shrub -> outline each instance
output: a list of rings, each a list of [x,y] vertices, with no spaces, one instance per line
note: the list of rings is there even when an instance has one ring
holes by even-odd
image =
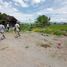
[[[48,28],[48,29],[43,30],[44,33],[48,33],[48,34],[52,33],[52,30]]]
[[[35,32],[43,32],[41,28],[33,28],[32,31]]]
[[[64,34],[60,31],[56,31],[52,34],[57,35],[61,35]]]

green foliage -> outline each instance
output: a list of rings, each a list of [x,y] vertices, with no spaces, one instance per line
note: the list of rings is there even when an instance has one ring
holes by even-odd
[[[25,23],[26,24],[22,24],[20,25],[21,31],[31,31],[31,24]]]
[[[35,32],[42,32],[44,31],[40,28],[33,28],[32,31]]]
[[[37,27],[44,27],[50,24],[49,23],[50,18],[46,17],[48,16],[42,15],[37,18],[35,23]]]
[[[17,20],[15,17],[7,15],[8,14],[2,13],[4,14],[0,13],[0,23],[4,24],[6,27],[6,25],[9,21],[10,26],[14,26]]]
[[[48,27],[46,27],[56,31],[57,30],[66,31],[67,29],[67,25],[51,25]]]
[[[58,35],[67,35],[67,25],[52,25],[50,26],[49,26],[45,28],[40,28],[36,27],[38,28],[33,28],[33,30],[31,31],[36,32],[40,32],[49,34]]]
[[[53,31],[53,34],[56,35],[61,35],[64,34],[60,31]]]
[[[0,20],[5,20],[6,22],[6,17],[7,15],[5,13],[1,14],[0,12]]]

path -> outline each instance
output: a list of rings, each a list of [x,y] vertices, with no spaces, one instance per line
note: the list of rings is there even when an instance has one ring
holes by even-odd
[[[67,51],[66,53],[67,48],[67,44],[66,40],[67,42],[67,37],[62,37],[64,36],[60,37],[52,36],[53,35],[45,36],[47,35],[43,36],[41,34],[37,33],[32,33],[26,32],[28,33],[21,33],[21,37],[19,38],[14,38],[14,33],[8,33],[6,34],[7,38],[4,40],[0,41],[0,67],[67,67],[67,58],[66,60],[67,56]],[[60,49],[56,48],[57,41],[61,39],[63,41],[62,46],[62,48]],[[40,44],[41,44],[44,43],[50,44],[51,47],[45,48],[40,46]]]

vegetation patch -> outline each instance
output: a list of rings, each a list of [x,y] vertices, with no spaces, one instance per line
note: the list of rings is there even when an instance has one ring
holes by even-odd
[[[29,46],[25,46],[25,48],[29,48]]]
[[[39,46],[46,48],[51,47],[49,44],[42,44]]]
[[[38,28],[37,26],[37,28],[33,28],[32,30],[33,32],[37,32],[49,34],[58,35],[58,36],[62,35],[67,36],[67,25],[50,25],[50,26],[42,28]]]
[[[46,43],[41,42],[40,41],[37,45],[44,48],[50,48],[51,47],[51,43],[48,43],[44,42]]]

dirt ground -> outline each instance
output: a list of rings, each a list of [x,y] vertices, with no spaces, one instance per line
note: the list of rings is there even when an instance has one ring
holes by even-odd
[[[6,33],[5,36],[6,34],[6,39],[2,40],[0,40],[0,67],[67,67],[67,37],[63,36],[59,36],[49,35],[37,33],[27,32],[23,33],[21,33],[21,37],[17,38],[15,38],[15,33]],[[59,44],[60,42],[60,46]]]

